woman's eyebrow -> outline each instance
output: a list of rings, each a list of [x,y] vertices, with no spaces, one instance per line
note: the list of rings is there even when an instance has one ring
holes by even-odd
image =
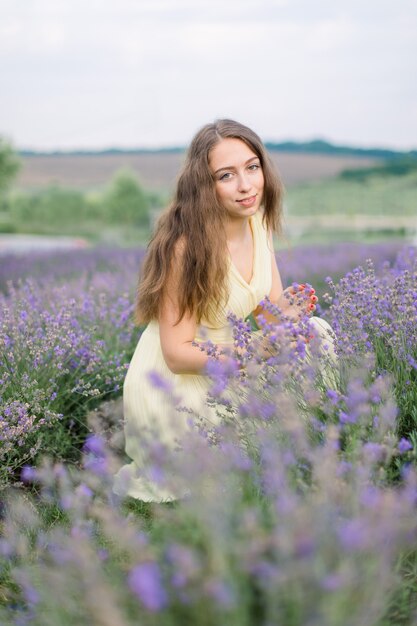
[[[224,170],[228,170],[235,169],[235,167],[233,166],[224,166],[215,171],[214,174],[216,174],[221,171]],[[259,157],[255,156],[256,157],[252,157],[245,162],[244,165],[246,165],[252,161],[257,160],[259,160]]]

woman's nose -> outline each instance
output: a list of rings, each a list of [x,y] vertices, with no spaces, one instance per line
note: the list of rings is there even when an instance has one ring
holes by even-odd
[[[244,192],[242,191],[247,191],[251,188],[251,184],[248,177],[246,173],[240,173],[238,177],[238,187],[239,191]]]

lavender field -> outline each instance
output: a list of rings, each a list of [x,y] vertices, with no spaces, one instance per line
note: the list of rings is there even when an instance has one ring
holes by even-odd
[[[313,284],[321,298],[318,313],[331,324],[336,336],[336,359],[329,352],[306,318],[296,325],[285,319],[278,328],[265,323],[257,334],[242,320],[232,320],[237,350],[225,366],[213,358],[207,371],[212,380],[210,403],[223,415],[220,426],[213,426],[204,414],[190,417],[190,430],[176,453],[144,435],[143,450],[156,483],[182,495],[175,503],[151,505],[112,494],[112,476],[125,461],[121,451],[122,423],[110,439],[87,424],[87,413],[105,401],[120,397],[124,376],[142,329],[133,326],[133,303],[142,251],[103,248],[2,258],[0,273],[0,487],[2,496],[0,548],[0,624],[126,626],[191,624],[245,626],[385,626],[417,623],[417,596],[417,249],[393,242],[365,246],[358,244],[295,248],[276,255],[284,283],[301,282]]]

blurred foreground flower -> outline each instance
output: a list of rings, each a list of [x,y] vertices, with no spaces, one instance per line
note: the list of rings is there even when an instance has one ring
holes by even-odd
[[[395,436],[395,407],[390,390],[390,378],[375,374],[372,360],[330,379],[319,338],[313,338],[307,353],[299,350],[296,333],[312,333],[307,322],[298,329],[289,323],[280,335],[267,325],[246,346],[251,355],[243,369],[218,365],[213,376],[213,388],[218,374],[228,383],[212,401],[225,418],[215,428],[200,415],[175,451],[158,447],[144,435],[143,447],[160,481],[177,479],[188,486],[187,496],[173,504],[147,504],[118,498],[112,493],[113,475],[122,462],[111,455],[104,440],[93,434],[85,443],[83,469],[45,462],[42,466],[24,472],[37,486],[38,505],[27,497],[11,497],[6,506],[0,558],[3,572],[7,572],[6,599],[0,607],[0,616],[4,623],[27,619],[35,626],[71,623],[107,625],[200,623],[203,615],[205,625],[252,623],[321,626],[375,624],[388,609],[392,595],[401,585],[396,572],[402,553],[414,548],[417,537],[417,476],[410,466],[396,486],[389,484],[389,467],[397,452],[409,447]],[[271,359],[257,358],[257,346],[270,342]],[[341,411],[355,419],[340,420]],[[290,356],[291,368],[284,366]]]

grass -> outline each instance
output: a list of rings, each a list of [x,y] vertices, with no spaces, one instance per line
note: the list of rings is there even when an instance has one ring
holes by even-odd
[[[288,214],[297,216],[327,215],[343,215],[347,217],[352,217],[356,215],[385,216],[407,216],[414,217],[416,209],[417,174],[415,172],[400,177],[386,176],[388,177],[375,176],[363,182],[346,180],[336,177],[298,185],[288,190],[287,198]]]

